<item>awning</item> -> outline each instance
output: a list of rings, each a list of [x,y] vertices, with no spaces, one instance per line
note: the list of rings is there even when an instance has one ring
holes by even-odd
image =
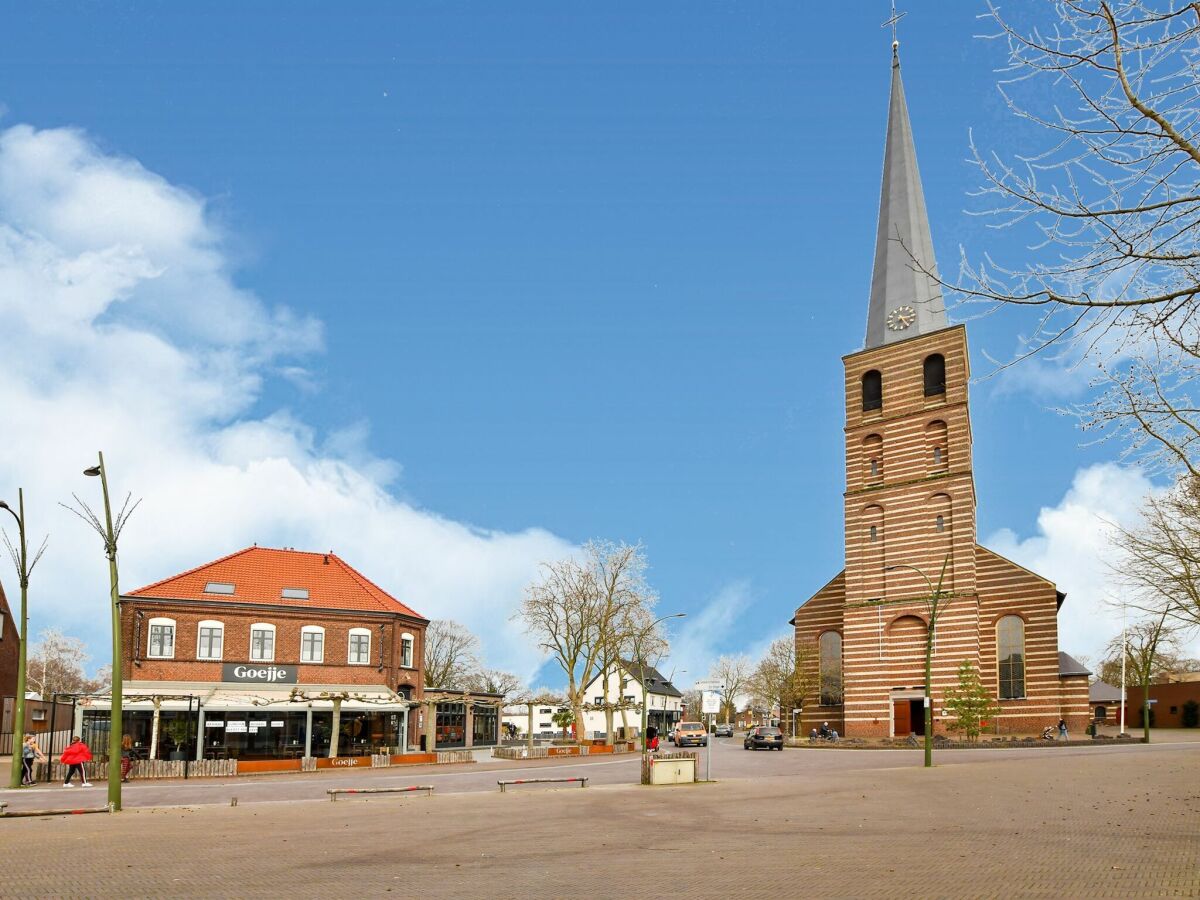
[[[201,706],[207,711],[232,710],[298,710],[311,708],[315,710],[332,710],[335,699],[340,699],[342,711],[404,711],[419,704],[415,701],[407,700],[384,686],[317,685],[277,687],[254,686],[236,687],[228,684],[161,682],[129,682],[122,687],[122,708],[129,711],[152,710],[157,698],[160,710],[185,710]],[[111,695],[93,695],[80,703],[87,709],[111,709]]]

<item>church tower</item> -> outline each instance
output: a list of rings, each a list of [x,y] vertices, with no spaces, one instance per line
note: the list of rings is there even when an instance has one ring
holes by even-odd
[[[1057,650],[1057,608],[1062,599],[1051,583],[978,545],[968,389],[970,372],[965,327],[947,321],[896,47],[893,43],[890,101],[874,262],[863,348],[844,357],[846,491],[844,495],[845,569],[796,611],[796,650],[818,686],[802,706],[806,730],[827,720],[847,736],[899,737],[923,730],[925,640],[929,623],[928,597],[938,582],[949,597],[938,617],[932,675],[935,728],[944,730],[943,697],[957,682],[958,665],[968,660],[1001,701],[1001,719],[1016,728],[1048,716],[1086,714],[1086,677],[1062,672]]]

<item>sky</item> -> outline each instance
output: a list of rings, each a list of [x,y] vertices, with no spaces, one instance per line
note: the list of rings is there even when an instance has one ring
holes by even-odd
[[[486,661],[540,684],[562,681],[512,616],[539,563],[566,555],[590,537],[644,544],[662,613],[684,612],[664,668],[686,686],[720,653],[761,652],[803,601],[842,567],[841,356],[863,345],[891,65],[886,3],[697,2],[425,2],[1,4],[0,85],[0,499],[24,486],[31,535],[51,538],[31,585],[31,633],[53,625],[85,639],[98,666],[108,643],[107,574],[100,541],[60,506],[75,492],[96,504],[97,485],[77,474],[104,450],[114,492],[143,500],[121,540],[122,590],[134,589],[250,544],[335,551],[426,617],[459,619],[482,637]],[[972,412],[980,541],[1056,581],[1069,595],[1060,615],[1060,647],[1094,657],[1119,626],[1106,569],[1108,523],[1131,521],[1153,482],[1117,461],[1117,447],[1088,443],[1058,408],[1086,391],[1087,372],[1059,359],[996,371],[1019,347],[1029,321],[965,308],[973,363]],[[1023,136],[995,90],[1004,48],[983,38],[982,3],[912,2],[900,29],[902,68],[937,253],[944,275],[987,252],[1025,259],[1025,246],[980,218],[968,140],[1007,153]]]

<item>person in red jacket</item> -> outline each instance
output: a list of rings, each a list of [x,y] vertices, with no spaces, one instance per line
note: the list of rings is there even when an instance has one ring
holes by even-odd
[[[84,741],[78,736],[74,736],[72,742],[61,754],[60,761],[69,767],[64,783],[64,787],[73,787],[72,781],[74,774],[78,771],[82,787],[92,786],[86,779],[83,764],[91,760],[92,756],[90,750]]]

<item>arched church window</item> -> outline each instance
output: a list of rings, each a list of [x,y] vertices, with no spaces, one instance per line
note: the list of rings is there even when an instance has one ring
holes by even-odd
[[[997,624],[997,656],[999,663],[999,699],[1021,699],[1025,697],[1024,642],[1024,621],[1018,616],[1010,615],[1001,618]]]
[[[883,404],[882,374],[877,370],[870,370],[862,376],[862,409],[865,411],[881,409]]]
[[[826,706],[839,705],[843,703],[842,660],[842,637],[837,631],[825,631],[819,638],[820,705]]]
[[[946,389],[945,358],[940,354],[932,354],[925,359],[923,367],[924,383],[924,395],[928,397],[944,394]]]

